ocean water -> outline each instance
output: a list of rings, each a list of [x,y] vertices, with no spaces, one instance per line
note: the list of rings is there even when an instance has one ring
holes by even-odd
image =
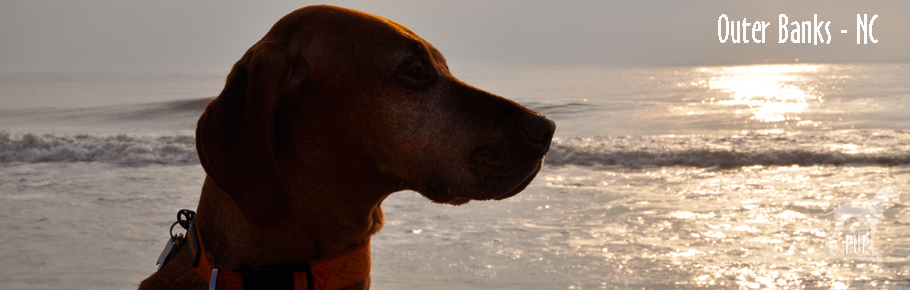
[[[665,289],[688,288],[910,288],[910,64],[809,64],[714,67],[543,67],[453,66],[455,75],[470,84],[517,101],[556,120],[557,132],[541,173],[523,193],[504,201],[476,202],[457,207],[434,204],[412,191],[395,193],[382,204],[388,224],[373,239],[373,289],[602,289],[625,288]],[[204,175],[195,152],[193,128],[204,106],[223,86],[223,74],[1,73],[0,84],[0,289],[129,289],[154,272],[157,257],[167,237],[167,229],[179,208],[195,208]],[[886,201],[868,245],[847,246],[845,232],[834,233],[834,218],[822,215],[847,202],[871,199],[885,185],[903,193]],[[850,218],[846,227],[870,228],[870,223]]]

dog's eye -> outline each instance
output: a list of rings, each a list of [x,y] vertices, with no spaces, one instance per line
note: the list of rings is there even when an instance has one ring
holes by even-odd
[[[409,87],[416,88],[423,87],[430,84],[434,83],[438,76],[433,70],[421,64],[412,64],[412,66],[408,66],[405,70],[400,73],[398,77],[402,82],[404,84]]]
[[[404,73],[406,76],[415,80],[420,80],[424,77],[422,68],[418,66],[410,69]]]

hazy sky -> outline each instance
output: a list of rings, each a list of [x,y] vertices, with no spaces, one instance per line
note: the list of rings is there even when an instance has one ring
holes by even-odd
[[[103,0],[64,1],[0,0],[0,71],[225,71],[282,16],[297,8],[314,4],[332,4],[377,14],[404,24],[432,43],[445,54],[450,63],[476,64],[481,63],[542,65],[702,65],[793,62],[797,58],[802,62],[910,61],[910,0],[881,1],[534,1],[528,0],[494,1],[242,1],[166,0],[145,1]],[[792,21],[812,21],[815,13],[821,21],[830,21],[831,44],[822,45],[778,43],[778,16],[782,12]],[[765,37],[768,43],[720,43],[718,39],[718,17],[725,13],[730,20],[769,21]],[[858,14],[878,15],[872,30],[878,44],[856,45],[856,18]]]

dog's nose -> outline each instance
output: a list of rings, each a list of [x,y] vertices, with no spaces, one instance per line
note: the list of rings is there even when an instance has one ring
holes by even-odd
[[[555,131],[555,122],[545,116],[537,114],[539,115],[533,115],[526,123],[525,131],[530,138],[530,144],[542,154],[546,154],[548,152],[551,141]]]

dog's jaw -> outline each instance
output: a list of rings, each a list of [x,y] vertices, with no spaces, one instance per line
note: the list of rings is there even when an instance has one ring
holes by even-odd
[[[422,195],[431,201],[436,203],[454,205],[460,205],[467,204],[471,199],[453,196],[431,187],[427,187],[427,189],[419,191]]]
[[[542,168],[543,164],[543,160],[541,160],[536,169],[512,190],[510,192],[498,197],[495,197],[494,200],[502,200],[516,195],[525,189],[533,180]]]
[[[444,190],[433,186],[426,186],[417,190],[422,195],[431,201],[436,203],[452,205],[461,205],[466,204],[472,200],[503,200],[516,195],[525,189],[531,183],[542,168],[543,161],[541,160],[534,169],[534,170],[508,191],[504,193],[487,198],[483,197],[465,197],[455,195],[452,187],[448,187]]]

